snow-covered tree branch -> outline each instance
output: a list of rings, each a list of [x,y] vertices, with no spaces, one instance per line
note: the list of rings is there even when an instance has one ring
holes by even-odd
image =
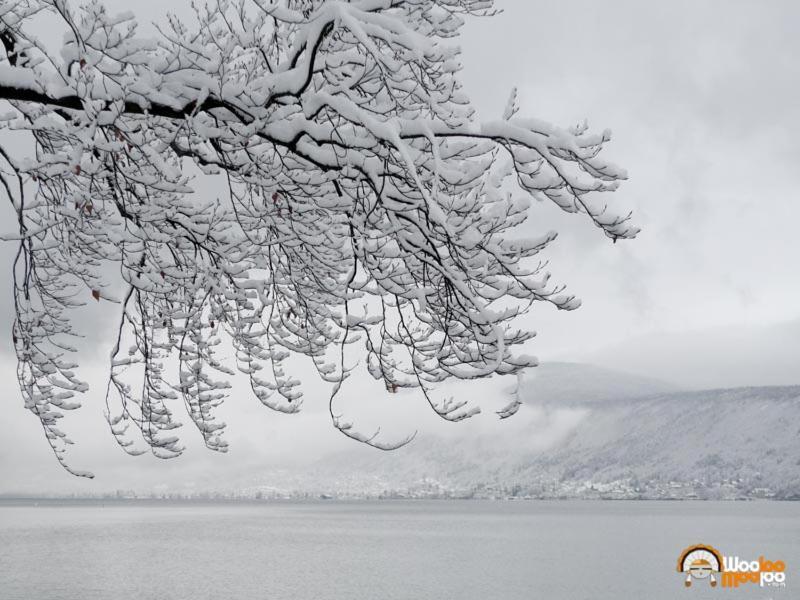
[[[514,373],[536,361],[513,350],[533,335],[514,326],[514,319],[538,301],[569,310],[579,304],[551,279],[539,255],[556,233],[525,240],[510,237],[526,218],[531,199],[553,202],[563,210],[584,215],[613,241],[637,234],[628,218],[606,209],[602,192],[614,191],[625,173],[600,156],[610,133],[593,134],[583,125],[566,130],[519,114],[514,93],[499,119],[480,122],[459,83],[459,50],[452,44],[466,16],[492,14],[492,0],[215,0],[199,10],[192,25],[173,18],[160,26],[157,40],[140,37],[132,16],[111,17],[98,2],[77,10],[65,0],[20,0],[0,4],[0,98],[4,135],[28,134],[32,152],[22,152],[0,133],[0,187],[16,213],[16,232],[5,237],[18,245],[14,274],[14,342],[19,361],[18,376],[26,407],[39,418],[58,459],[68,470],[64,449],[70,441],[57,425],[62,412],[78,406],[73,396],[86,390],[71,359],[72,310],[87,301],[116,301],[120,307],[106,399],[111,430],[128,453],[144,451],[127,432],[132,424],[147,449],[166,459],[181,453],[174,410],[181,402],[211,450],[227,450],[214,409],[225,397],[235,370],[245,373],[258,400],[277,411],[294,412],[300,407],[300,381],[289,372],[287,358],[305,354],[332,388],[331,417],[344,434],[384,449],[396,446],[361,432],[335,412],[332,400],[351,366],[344,359],[344,347],[359,348],[370,373],[390,391],[417,387],[444,419],[458,420],[476,412],[459,402],[437,403],[427,392],[447,377],[472,378]],[[64,43],[54,50],[33,35],[33,24],[43,12],[55,13],[63,25]],[[227,190],[222,198],[203,192],[207,178],[221,179]]]

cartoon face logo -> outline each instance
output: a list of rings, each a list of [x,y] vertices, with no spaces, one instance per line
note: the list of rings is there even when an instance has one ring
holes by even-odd
[[[718,584],[716,576],[723,570],[723,563],[721,555],[715,548],[705,545],[695,545],[687,548],[682,552],[678,560],[677,571],[686,574],[685,587],[691,587],[693,579],[701,580],[708,579],[710,586],[714,587]]]
[[[702,559],[693,559],[689,566],[689,572],[691,576],[697,579],[705,578],[710,576],[712,572],[712,565],[708,560]]]

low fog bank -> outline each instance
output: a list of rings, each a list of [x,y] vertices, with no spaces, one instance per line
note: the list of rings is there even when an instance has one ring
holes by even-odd
[[[336,406],[365,435],[379,431],[380,440],[390,442],[417,432],[411,444],[388,454],[350,440],[331,427],[324,388],[311,385],[303,412],[296,415],[273,414],[238,387],[220,414],[227,423],[231,450],[227,456],[208,452],[188,424],[181,432],[188,447],[183,457],[165,462],[150,456],[128,457],[116,445],[103,424],[101,407],[94,401],[87,402],[80,419],[73,419],[77,444],[71,460],[79,467],[92,469],[98,477],[91,481],[69,477],[56,465],[32,419],[24,419],[0,441],[0,494],[115,494],[195,497],[212,494],[267,497],[328,494],[346,498],[391,495],[431,497],[502,497],[511,495],[541,497],[791,497],[800,492],[800,462],[793,458],[800,419],[800,387],[764,386],[697,392],[669,381],[581,363],[549,362],[520,376],[444,384],[435,399],[457,398],[482,407],[482,413],[461,423],[444,422],[433,413],[419,394],[411,390],[388,395],[362,374],[353,376]],[[517,399],[523,403],[516,416],[501,421],[495,413]]]

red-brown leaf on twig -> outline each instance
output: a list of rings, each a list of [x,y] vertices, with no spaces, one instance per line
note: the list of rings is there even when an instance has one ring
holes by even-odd
[[[91,293],[92,297],[97,301],[101,300],[100,299],[100,292],[97,290],[92,290]]]

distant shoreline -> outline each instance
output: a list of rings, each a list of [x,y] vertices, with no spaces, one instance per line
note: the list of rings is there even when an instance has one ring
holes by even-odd
[[[81,506],[128,505],[234,505],[303,504],[396,503],[444,502],[549,503],[564,502],[568,503],[639,502],[701,503],[712,502],[736,503],[751,502],[798,502],[800,498],[747,498],[725,499],[711,498],[707,499],[691,498],[499,498],[449,498],[439,497],[417,498],[377,497],[319,497],[297,498],[176,498],[140,497],[136,498],[69,497],[11,496],[0,496],[0,507],[23,506]]]

